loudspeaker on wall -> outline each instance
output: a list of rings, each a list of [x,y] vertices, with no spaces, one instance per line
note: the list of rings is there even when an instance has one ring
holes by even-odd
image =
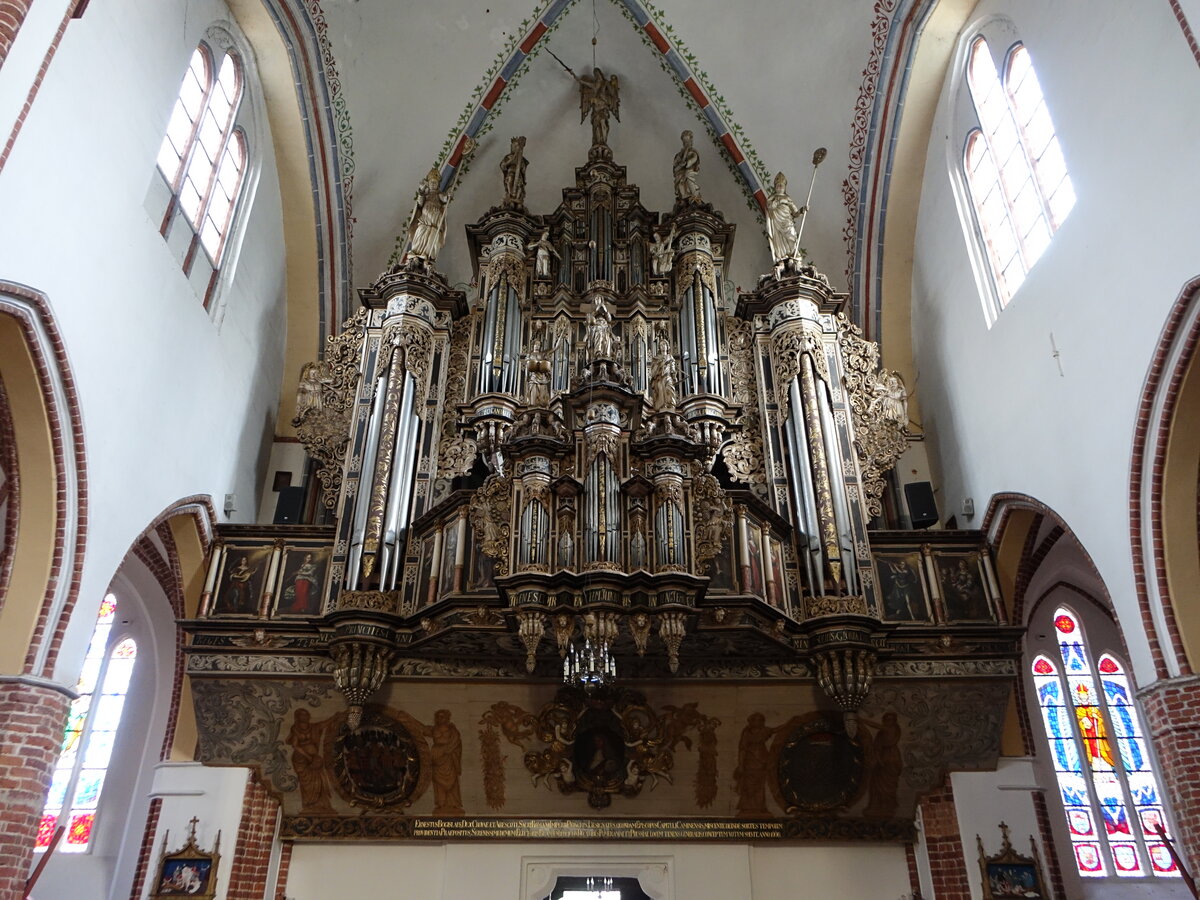
[[[904,490],[912,527],[916,529],[922,529],[927,528],[937,523],[939,518],[931,483],[926,481],[905,484]]]

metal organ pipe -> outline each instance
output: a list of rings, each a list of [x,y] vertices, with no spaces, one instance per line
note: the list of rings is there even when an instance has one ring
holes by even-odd
[[[798,378],[794,377],[788,385],[790,415],[784,424],[789,452],[785,454],[792,478],[796,525],[803,539],[803,557],[807,569],[808,583],[814,591],[824,591],[823,571],[820,562],[820,527],[815,498],[815,491],[812,475],[812,460],[809,453],[802,412],[803,408]]]
[[[827,384],[818,380],[816,384],[817,400],[820,408],[822,432],[824,442],[838,536],[847,590],[852,593],[856,591],[854,557],[845,479],[841,464],[842,457]]]
[[[360,482],[354,510],[354,526],[352,532],[346,575],[346,587],[354,591],[358,586],[366,524],[371,492],[371,480],[374,474],[382,423],[383,409],[386,397],[387,373],[381,373],[376,380],[374,397],[361,467]]]
[[[393,460],[381,562],[381,589],[388,590],[394,589],[398,580],[399,564],[403,549],[404,533],[408,524],[412,488],[415,475],[414,461],[417,435],[420,421],[414,412],[415,381],[411,373],[406,372],[403,376],[404,380],[400,412],[397,422],[397,438]]]

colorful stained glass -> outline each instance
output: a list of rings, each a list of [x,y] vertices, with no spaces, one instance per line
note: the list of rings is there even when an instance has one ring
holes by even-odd
[[[1085,875],[1105,875],[1105,870],[1098,843],[1088,842],[1075,844],[1075,852],[1078,870]]]
[[[62,752],[56,765],[41,822],[52,830],[64,807],[71,810],[66,840],[61,846],[62,852],[82,852],[87,849],[104,782],[136,657],[136,645],[130,638],[123,639],[109,652],[108,646],[116,613],[116,599],[111,594],[105,597],[77,685],[81,695],[71,705],[63,737]],[[44,850],[49,840],[42,844],[40,830],[37,848]]]
[[[94,813],[73,813],[67,830],[66,841],[68,847],[73,846],[86,847],[89,840],[94,822]]]
[[[1110,846],[1114,862],[1118,875],[1125,876],[1134,876],[1143,874],[1143,867],[1136,846],[1131,843],[1112,843]]]
[[[1154,805],[1159,803],[1159,795],[1156,780],[1151,772],[1129,774],[1128,782],[1134,804],[1139,806],[1146,805]]]
[[[1065,671],[1065,679],[1051,660],[1041,655],[1033,661],[1033,679],[1054,764],[1079,872],[1087,877],[1106,875],[1105,856],[1111,857],[1116,873],[1122,876],[1146,875],[1145,863],[1148,854],[1154,874],[1176,877],[1180,874],[1161,841],[1152,842],[1164,820],[1157,782],[1151,768],[1132,688],[1119,660],[1105,653],[1094,668],[1077,618],[1063,607],[1055,612],[1055,625],[1060,634],[1059,647]],[[1099,691],[1093,673],[1101,673]],[[1088,762],[1086,773],[1080,760]]]
[[[39,849],[44,849],[48,847],[52,838],[58,822],[57,816],[53,815],[44,815],[40,818],[36,839],[35,847]]]
[[[1139,809],[1139,817],[1143,830],[1143,834],[1147,837],[1159,837],[1160,828],[1165,831],[1165,824],[1161,809],[1150,807]]]
[[[1072,836],[1077,836],[1090,837],[1094,836],[1094,828],[1089,810],[1078,808],[1067,810],[1067,815],[1068,823]]]
[[[1157,873],[1162,874],[1178,874],[1178,869],[1166,846],[1162,844],[1149,844],[1148,849],[1153,870]]]

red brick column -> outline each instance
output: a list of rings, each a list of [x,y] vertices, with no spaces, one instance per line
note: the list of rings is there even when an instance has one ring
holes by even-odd
[[[261,900],[266,895],[270,862],[278,815],[279,805],[255,776],[251,775],[244,795],[242,815],[239,827],[226,900]]]
[[[54,765],[60,750],[69,698],[62,688],[39,678],[11,678],[0,682],[0,900],[19,900],[23,896],[25,879],[29,874],[38,825]]]
[[[948,776],[944,786],[925,795],[919,803],[922,819],[922,826],[932,879],[933,900],[972,900],[965,863],[964,850],[959,828],[952,786]]]
[[[33,0],[0,0],[0,67],[5,61],[17,34],[28,12]]]
[[[1200,864],[1200,677],[1189,676],[1157,682],[1139,693],[1145,713],[1150,738],[1157,752],[1162,787],[1168,798],[1173,813],[1179,850],[1188,863],[1189,871],[1196,873]]]
[[[286,900],[286,895],[287,881],[290,870],[290,865],[294,844],[291,840],[282,843],[278,872],[276,882],[277,885],[276,889],[275,900]]]

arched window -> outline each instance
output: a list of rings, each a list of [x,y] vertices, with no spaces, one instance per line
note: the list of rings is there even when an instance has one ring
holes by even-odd
[[[1151,763],[1131,688],[1122,663],[1108,652],[1093,660],[1078,617],[1065,607],[1056,608],[1053,621],[1059,652],[1057,660],[1043,654],[1033,659],[1032,674],[1078,871],[1084,877],[1103,877],[1113,873],[1121,877],[1179,876],[1179,871],[1157,832],[1166,826],[1162,797]]]
[[[110,593],[104,598],[76,689],[79,695],[70,706],[59,759],[54,770],[50,788],[36,838],[36,849],[45,850],[59,824],[65,826],[67,832],[58,847],[59,852],[82,852],[88,848],[99,801],[136,658],[136,646],[133,640],[114,633],[116,598]]]
[[[158,170],[169,186],[170,198],[161,225],[162,235],[182,249],[184,273],[191,277],[194,271],[208,282],[203,286],[205,307],[210,302],[247,164],[247,143],[244,130],[236,125],[239,104],[243,94],[244,76],[240,60],[232,50],[221,55],[218,65],[211,47],[204,42],[194,52],[174,106],[157,159]],[[185,229],[184,240],[171,236],[175,229]]]
[[[964,167],[971,202],[984,244],[999,308],[1006,306],[1072,209],[1076,198],[1029,52],[1019,42],[1009,52],[1002,72],[998,70],[986,39],[977,36],[970,47],[967,62],[967,82],[978,123],[967,135],[964,154]]]

